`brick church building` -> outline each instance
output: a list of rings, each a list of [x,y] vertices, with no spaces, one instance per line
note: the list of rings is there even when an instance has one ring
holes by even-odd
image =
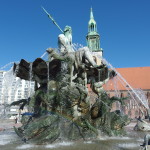
[[[116,96],[116,95],[120,97],[127,97],[127,100],[125,100],[125,106],[121,108],[124,113],[129,115],[131,118],[135,118],[141,116],[147,116],[147,110],[144,106],[140,101],[137,96],[133,93],[132,89],[127,86],[129,85],[123,85],[122,82],[116,79],[111,79],[104,87],[107,92],[110,96]],[[132,86],[133,90],[139,94],[144,100],[148,102],[148,106],[150,106],[150,67],[133,67],[131,68],[118,68],[116,69],[129,84],[130,85]],[[118,106],[116,102],[113,106],[113,109],[118,109]],[[117,76],[114,78],[118,78]],[[115,82],[117,83],[114,83]],[[142,114],[143,113],[145,114]]]
[[[105,84],[104,88],[109,95],[110,96],[127,97],[127,100],[125,100],[125,106],[120,106],[120,104],[116,102],[113,105],[112,111],[118,109],[119,109],[130,116],[131,118],[135,118],[141,116],[147,116],[147,110],[150,105],[150,67],[133,67],[131,68],[116,68],[116,71],[128,82],[121,81],[117,76],[113,79],[112,79]],[[91,7],[90,15],[90,19],[88,23],[88,33],[86,37],[87,43],[88,48],[102,57],[103,55],[103,51],[101,47],[100,49],[100,36],[97,31],[97,25],[95,20],[94,19],[92,8]],[[94,99],[94,92],[93,94],[91,90],[89,87],[90,93],[90,94]],[[145,100],[141,102],[139,98],[139,97],[143,97],[141,98]],[[147,101],[147,108],[141,103],[145,104]],[[138,93],[139,95],[138,98],[134,92]]]

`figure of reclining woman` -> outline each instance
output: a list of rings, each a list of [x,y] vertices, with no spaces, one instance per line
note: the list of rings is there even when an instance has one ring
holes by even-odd
[[[66,26],[64,30],[64,33],[59,35],[58,38],[58,45],[60,53],[60,54],[55,52],[54,49],[50,48],[47,49],[47,51],[50,55],[52,57],[56,59],[62,60],[67,62],[70,74],[70,82],[72,82],[73,72],[74,72],[78,73],[80,69],[85,70],[88,66],[88,68],[90,67],[95,68],[100,66],[96,64],[96,61],[95,61],[93,56],[88,47],[79,48],[77,51],[74,51],[72,45],[72,30],[70,26]],[[69,64],[68,62],[69,60]]]

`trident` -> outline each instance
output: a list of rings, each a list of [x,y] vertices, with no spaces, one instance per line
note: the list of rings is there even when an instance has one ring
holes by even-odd
[[[44,7],[41,6],[44,11],[52,21],[58,28],[63,34],[64,32],[63,31],[59,26],[54,19],[44,8]]]

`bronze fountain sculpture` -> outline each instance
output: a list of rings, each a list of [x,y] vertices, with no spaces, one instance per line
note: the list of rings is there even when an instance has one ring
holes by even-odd
[[[59,54],[53,48],[49,48],[46,50],[49,55],[49,60],[45,61],[40,58],[35,59],[31,64],[23,59],[22,59],[19,64],[14,64],[14,74],[22,79],[35,81],[35,92],[33,96],[22,100],[13,102],[11,105],[20,105],[20,109],[22,109],[26,106],[31,115],[22,115],[22,126],[18,128],[14,128],[16,132],[21,138],[22,140],[37,143],[51,143],[60,140],[73,140],[95,138],[99,136],[100,132],[109,135],[116,135],[124,133],[123,127],[125,126],[128,121],[128,117],[126,115],[122,115],[119,111],[111,112],[111,107],[113,102],[118,101],[124,104],[123,99],[115,97],[110,97],[103,88],[103,85],[110,79],[117,75],[116,73],[108,68],[102,61],[101,59],[98,65],[97,59],[100,59],[92,53],[88,47],[83,47],[76,51],[73,50],[72,45],[72,31],[70,26],[66,26],[62,34],[58,36],[58,40]],[[87,84],[90,84],[92,90],[97,96],[93,105],[90,104],[90,100],[89,98]]]

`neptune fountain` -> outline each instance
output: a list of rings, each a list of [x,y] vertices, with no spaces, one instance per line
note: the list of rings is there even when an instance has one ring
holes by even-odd
[[[66,26],[62,34],[58,35],[58,48],[59,52],[52,48],[48,48],[46,51],[49,56],[48,62],[40,58],[35,59],[32,63],[22,59],[18,64],[14,64],[13,71],[15,75],[21,79],[31,81],[35,81],[35,93],[27,99],[23,99],[12,103],[11,105],[19,105],[21,109],[28,108],[28,115],[23,114],[21,120],[22,126],[18,128],[14,128],[17,134],[22,140],[39,144],[46,143],[51,143],[63,140],[95,139],[99,136],[107,135],[111,136],[124,134],[124,127],[129,121],[128,117],[117,110],[113,112],[111,110],[113,102],[118,101],[124,106],[124,98],[110,97],[103,88],[104,84],[115,76],[117,75],[114,71],[109,69],[103,61],[93,53],[92,53],[88,47],[83,47],[74,52],[72,45],[72,30],[70,26]],[[91,106],[87,84],[89,84],[91,89],[96,95],[94,102]],[[54,20],[52,21],[56,24]]]

